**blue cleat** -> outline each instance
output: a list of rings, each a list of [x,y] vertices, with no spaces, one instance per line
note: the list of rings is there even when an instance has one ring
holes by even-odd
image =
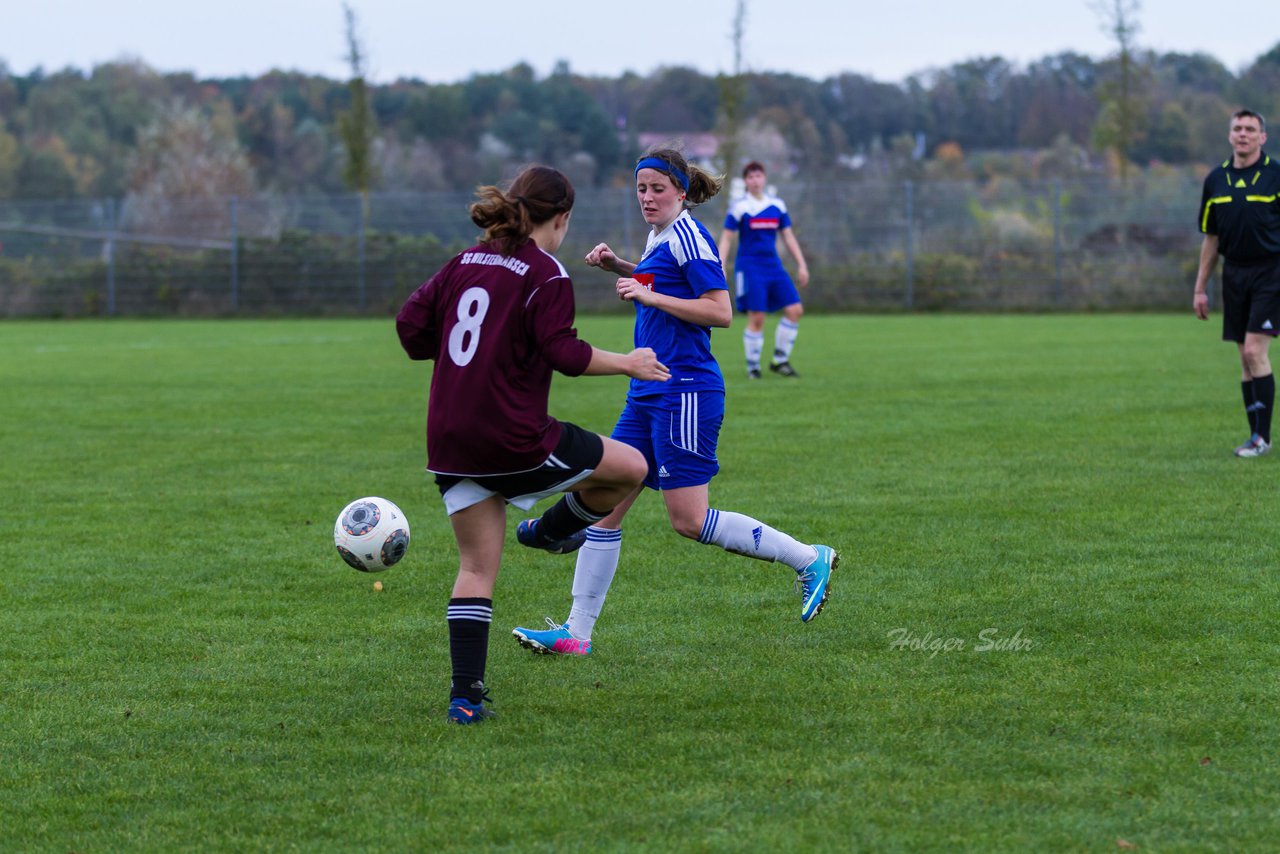
[[[797,575],[797,584],[802,596],[802,605],[801,620],[808,623],[821,612],[828,598],[830,577],[838,566],[839,556],[831,547],[823,545],[813,545],[817,552],[817,558],[807,567]]]
[[[516,534],[518,542],[524,546],[544,550],[554,554],[567,554],[577,551],[586,540],[586,529],[577,532],[561,540],[548,540],[539,533],[539,519],[528,519],[519,523]]]
[[[472,683],[472,688],[479,688],[482,698],[480,702],[472,702],[464,697],[455,697],[450,699],[447,720],[452,723],[463,725],[479,723],[495,716],[494,712],[485,705],[484,700],[489,699],[488,693],[481,682]]]
[[[591,652],[591,641],[574,638],[567,630],[567,625],[557,624],[552,618],[546,618],[549,629],[541,631],[517,627],[513,631],[513,635],[521,646],[538,654],[552,654],[586,656]]]

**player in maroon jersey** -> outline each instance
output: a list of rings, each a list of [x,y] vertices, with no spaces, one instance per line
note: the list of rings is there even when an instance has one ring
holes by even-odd
[[[544,496],[566,493],[539,521],[538,529],[547,550],[568,550],[587,526],[601,520],[641,484],[648,471],[644,455],[627,445],[552,418],[547,411],[553,369],[569,376],[623,374],[637,379],[665,381],[670,373],[650,348],[639,348],[626,355],[599,350],[576,336],[573,286],[565,269],[553,256],[566,235],[574,199],[573,187],[563,174],[547,166],[526,167],[505,192],[496,187],[480,187],[469,214],[484,231],[483,242],[455,257],[410,296],[395,320],[400,341],[410,358],[434,360],[427,413],[427,469],[435,474],[458,544],[460,564],[447,613],[453,674],[448,720],[467,725],[490,716],[484,682],[493,594],[504,542],[507,503],[528,509]]]

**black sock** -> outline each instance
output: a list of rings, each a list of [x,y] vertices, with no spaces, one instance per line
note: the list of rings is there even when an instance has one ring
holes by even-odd
[[[1275,383],[1273,373],[1263,377],[1255,377],[1253,381],[1255,402],[1254,406],[1256,422],[1254,430],[1264,441],[1270,443],[1270,432],[1275,393]]]
[[[552,542],[564,539],[603,519],[609,511],[601,513],[588,508],[574,493],[566,493],[561,499],[544,513],[540,519],[538,531],[545,541]]]
[[[1253,379],[1240,380],[1240,393],[1244,398],[1244,414],[1249,420],[1249,434],[1257,433],[1258,429],[1258,415],[1256,410],[1252,406],[1259,401],[1253,394]]]
[[[1256,402],[1253,379],[1243,380],[1241,384],[1243,400],[1251,435],[1257,432],[1257,422],[1255,406]]]
[[[487,657],[489,629],[492,618],[492,600],[485,598],[453,598],[449,601],[447,613],[452,671],[452,681],[450,699],[463,697],[473,703],[481,702],[484,690],[483,682]]]

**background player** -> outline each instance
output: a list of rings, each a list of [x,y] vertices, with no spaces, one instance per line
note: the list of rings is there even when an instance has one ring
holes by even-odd
[[[782,310],[783,314],[775,331],[775,346],[769,369],[784,376],[793,377],[797,375],[790,361],[803,308],[799,295],[777,252],[776,240],[779,235],[796,262],[800,288],[808,286],[809,274],[803,253],[794,235],[785,202],[766,190],[767,177],[763,164],[753,161],[744,166],[743,176],[748,194],[729,205],[718,247],[721,258],[726,259],[736,236],[740,235],[734,270],[738,309],[747,313],[747,323],[743,336],[748,377],[760,378],[766,313]]]
[[[836,552],[826,545],[807,545],[751,517],[709,507],[709,482],[719,470],[715,451],[724,414],[724,381],[710,348],[711,326],[729,327],[732,315],[723,268],[710,235],[686,210],[718,193],[721,180],[688,164],[678,150],[660,149],[641,157],[634,171],[640,212],[652,228],[640,263],[620,259],[607,244],[600,244],[587,255],[587,263],[618,274],[616,293],[636,306],[635,345],[653,347],[672,375],[667,384],[634,379],[613,437],[643,452],[649,468],[643,484],[661,492],[672,527],[683,536],[739,554],[792,567],[801,592],[801,619],[807,622],[818,615],[826,601],[830,576],[839,561]],[[641,491],[639,486],[604,519],[587,528],[586,542],[577,553],[570,618],[562,625],[548,618],[549,630],[514,629],[519,643],[537,652],[589,654],[593,629],[618,564],[622,539],[621,522]]]
[[[1271,426],[1276,386],[1269,358],[1270,341],[1280,332],[1280,165],[1272,161],[1262,148],[1266,141],[1264,117],[1250,110],[1240,110],[1233,115],[1228,133],[1233,155],[1204,178],[1199,227],[1204,233],[1192,305],[1198,318],[1208,320],[1209,308],[1206,287],[1220,253],[1225,259],[1222,278],[1223,339],[1237,343],[1242,367],[1242,394],[1251,432],[1250,438],[1233,452],[1240,457],[1257,457],[1269,452],[1271,445]]]
[[[551,418],[546,410],[553,369],[565,374],[624,374],[659,387],[670,375],[648,347],[624,355],[598,350],[576,336],[573,288],[567,272],[552,255],[566,235],[574,199],[573,187],[563,173],[538,165],[524,170],[505,193],[495,187],[481,187],[470,218],[484,230],[483,242],[455,257],[409,297],[395,321],[401,343],[411,359],[434,359],[427,415],[428,470],[434,473],[458,544],[460,565],[447,611],[453,677],[447,719],[465,725],[490,717],[484,681],[494,590],[504,542],[506,502],[528,509],[545,495],[571,490],[539,520],[549,546],[599,520],[637,489],[647,470],[646,460],[634,448]]]

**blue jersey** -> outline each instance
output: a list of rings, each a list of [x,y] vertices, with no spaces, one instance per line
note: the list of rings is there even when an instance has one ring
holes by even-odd
[[[758,199],[749,194],[732,202],[727,212],[723,228],[740,233],[737,258],[742,260],[777,259],[776,238],[779,230],[792,227],[785,203],[780,198],[767,194]]]
[[[636,398],[654,395],[702,391],[724,391],[724,381],[711,350],[710,327],[689,323],[663,311],[636,302],[635,347],[652,347],[660,361],[670,369],[671,377],[667,382],[632,380],[629,397]],[[659,234],[651,233],[643,256],[632,276],[659,293],[682,299],[694,299],[711,290],[728,288],[714,240],[706,229],[685,210]]]

